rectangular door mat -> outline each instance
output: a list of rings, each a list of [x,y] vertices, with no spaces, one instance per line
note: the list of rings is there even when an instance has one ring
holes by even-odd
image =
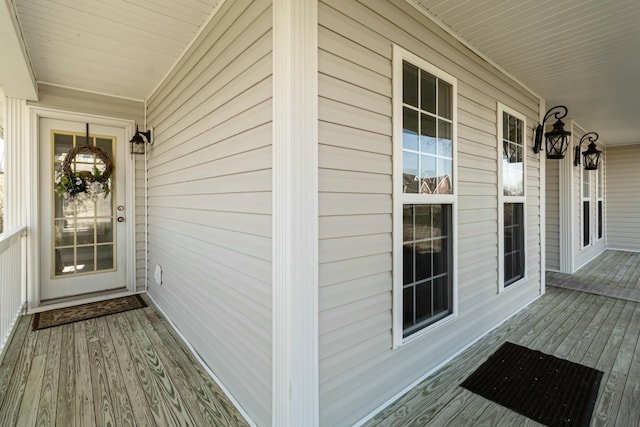
[[[42,329],[108,315],[148,306],[140,295],[132,295],[124,297],[103,301],[65,308],[36,313],[34,317],[33,330]]]
[[[550,426],[589,426],[603,373],[598,370],[518,345],[506,341],[495,353],[460,385],[464,388],[540,423]]]

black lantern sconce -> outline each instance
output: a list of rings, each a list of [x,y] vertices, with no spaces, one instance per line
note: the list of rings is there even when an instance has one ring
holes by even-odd
[[[138,129],[138,126],[136,126],[136,132],[130,141],[131,147],[131,154],[145,154],[146,149],[146,145],[152,143],[151,138],[151,129],[141,133]]]
[[[533,152],[538,154],[541,149],[543,132],[545,122],[553,115],[557,120],[551,131],[544,133],[546,144],[546,157],[549,159],[563,159],[568,148],[569,136],[571,136],[571,132],[564,129],[564,124],[560,119],[566,117],[568,111],[565,106],[559,105],[548,110],[541,124],[536,127],[535,131]],[[564,110],[562,111],[556,111],[552,114],[555,109]]]
[[[575,149],[574,161],[574,165],[576,166],[580,165],[580,148],[583,141],[588,140],[590,143],[587,150],[581,154],[584,158],[585,170],[597,170],[599,166],[600,159],[602,151],[598,150],[595,144],[599,137],[599,135],[595,132],[589,132],[583,136],[578,144]]]

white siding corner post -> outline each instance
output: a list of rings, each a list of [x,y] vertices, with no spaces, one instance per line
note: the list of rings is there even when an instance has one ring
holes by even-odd
[[[273,366],[272,425],[280,427],[315,426],[319,425],[318,332],[318,73],[317,0],[273,0],[273,264]]]

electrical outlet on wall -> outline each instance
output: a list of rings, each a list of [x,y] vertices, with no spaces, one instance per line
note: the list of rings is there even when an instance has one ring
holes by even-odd
[[[161,286],[163,284],[162,281],[162,269],[160,265],[156,265],[154,274],[154,278],[156,283]]]

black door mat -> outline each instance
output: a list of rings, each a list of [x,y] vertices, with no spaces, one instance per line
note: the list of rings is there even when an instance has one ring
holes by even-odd
[[[506,342],[460,385],[464,388],[512,410],[533,420],[548,426],[589,426],[603,373],[598,370],[534,350],[510,342]]]
[[[134,309],[146,307],[147,305],[141,296],[136,294],[119,298],[91,303],[37,313],[34,315],[33,330],[43,329],[89,319],[122,312]]]

